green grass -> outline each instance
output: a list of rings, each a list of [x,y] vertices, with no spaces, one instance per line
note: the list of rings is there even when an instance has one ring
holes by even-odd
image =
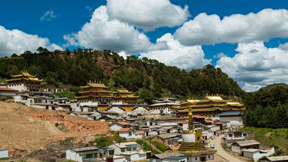
[[[259,142],[260,142],[261,146],[272,147],[274,146],[276,155],[287,155],[288,153],[288,129],[286,128],[273,129],[271,128],[262,128],[246,127],[239,130],[248,131],[251,135],[251,133],[255,135],[254,136],[253,139]]]
[[[169,147],[157,141],[152,141],[152,144],[158,149],[163,152],[165,152],[168,148]]]
[[[0,161],[4,161],[9,160],[9,158],[0,158]]]
[[[142,140],[139,139],[135,141],[140,145],[141,145],[142,149],[145,151],[151,151],[151,153],[152,155],[157,154],[159,154],[159,152],[155,150],[149,145],[144,141],[146,140]]]

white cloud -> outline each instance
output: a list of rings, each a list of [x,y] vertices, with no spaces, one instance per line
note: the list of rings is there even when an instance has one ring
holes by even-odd
[[[57,16],[54,12],[53,10],[48,10],[50,11],[46,11],[43,16],[40,17],[40,20],[43,21],[45,20],[50,21],[53,19],[55,19]]]
[[[134,25],[139,28],[146,30],[152,30],[157,28],[166,26],[168,27],[172,27],[181,25],[189,16],[188,5],[183,8],[180,7],[171,3],[170,0],[112,0],[107,0],[107,8],[108,14],[111,19],[117,19],[124,22]]]
[[[201,68],[205,65],[210,63],[211,60],[208,60],[204,58],[204,53],[201,47],[202,46],[191,46],[189,47],[181,45],[178,41],[174,40],[173,36],[169,33],[164,35],[161,38],[157,39],[157,44],[162,43],[160,44],[166,43],[165,48],[156,49],[145,53],[141,53],[141,57],[147,57],[147,58],[159,60],[159,61],[171,66],[176,66],[183,69],[190,70],[194,68]]]
[[[183,24],[183,26],[176,30],[174,35],[175,39],[179,40],[183,45],[192,45],[213,44],[225,42],[230,43],[247,43],[255,41],[266,41],[272,38],[288,38],[288,11],[284,9],[278,10],[269,9],[265,9],[257,13],[251,13],[246,15],[236,14],[230,16],[226,16],[221,20],[218,15],[207,15],[206,13],[202,13],[197,16],[193,19]]]
[[[148,37],[144,34],[135,29],[134,27],[128,24],[115,19],[111,20],[109,19],[106,6],[101,6],[95,10],[90,21],[91,22],[86,23],[79,32],[70,34],[64,36],[64,39],[69,42],[70,45],[78,45],[83,46],[87,48],[102,49],[109,49],[117,52],[124,51],[128,53],[136,53],[147,50],[151,45]]]
[[[284,50],[288,50],[288,43],[283,43],[285,44],[281,44],[280,43],[279,48]]]
[[[217,63],[217,67],[219,67],[226,73],[231,77],[237,81],[241,85],[243,85],[243,89],[247,91],[253,91],[257,90],[261,87],[274,83],[288,83],[288,65],[286,60],[288,60],[288,51],[278,48],[269,48],[265,47],[263,42],[257,42],[239,44],[236,50],[239,53],[232,57],[221,57]]]
[[[219,53],[218,54],[213,56],[214,59],[225,57],[227,56],[223,53],[221,52]]]
[[[35,52],[40,46],[48,49],[49,50],[53,50],[58,49],[62,50],[62,48],[55,44],[51,44],[48,38],[42,38],[36,35],[34,35],[28,34],[16,29],[10,30],[5,29],[3,26],[0,26],[0,56],[9,56],[13,54],[14,53],[18,54],[22,53],[26,51],[30,51]]]

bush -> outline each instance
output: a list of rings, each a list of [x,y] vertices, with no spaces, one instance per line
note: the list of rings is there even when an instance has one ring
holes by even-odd
[[[59,125],[59,123],[55,123],[55,127],[58,127]]]
[[[74,137],[70,137],[68,138],[64,139],[66,140],[60,140],[60,145],[71,144],[72,144],[72,139],[73,141]]]
[[[93,141],[90,142],[90,146],[91,145],[99,147],[105,147],[110,145],[113,144],[113,137],[104,136],[102,135],[101,137],[97,138]]]
[[[119,132],[116,132],[114,136],[114,140],[118,143],[125,142],[127,142],[126,138],[124,138],[120,136],[119,137]]]
[[[163,152],[165,152],[168,148],[169,147],[157,141],[152,141],[152,144],[158,149]]]
[[[143,140],[138,139],[137,141],[136,139],[136,144],[137,142],[140,146],[141,144],[142,149],[145,151],[151,151],[151,153],[152,155],[157,154],[159,154],[159,152],[155,150]]]

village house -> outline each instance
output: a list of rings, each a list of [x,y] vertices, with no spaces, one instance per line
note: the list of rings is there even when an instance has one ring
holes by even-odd
[[[0,149],[0,160],[3,159],[9,158],[9,150],[4,149]]]
[[[109,146],[108,148],[113,149],[114,149],[114,155],[117,155],[124,156],[127,161],[133,161],[149,159],[151,155],[151,153],[150,151],[146,152],[142,150],[141,146],[135,142],[126,142],[124,143],[116,143]]]
[[[80,162],[93,161],[104,162],[108,161],[121,162],[126,162],[126,160],[124,156],[120,156],[114,155],[114,149],[113,149],[106,147],[102,148],[92,147],[82,147],[84,148],[80,148],[68,150],[66,152],[66,159],[75,161]]]
[[[43,91],[46,92],[55,93],[59,93],[64,91],[64,89],[55,87],[46,87],[48,88],[44,88]]]
[[[119,134],[119,136],[127,139],[139,139],[144,138],[145,134],[144,131],[136,131],[130,128],[120,128],[122,129],[118,130]]]
[[[181,138],[181,134],[177,133],[166,133],[168,134],[163,134],[155,136],[151,138],[151,141],[157,141],[167,146],[174,146],[174,147],[179,145],[179,141]]]
[[[260,145],[260,143],[254,140],[246,140],[244,141],[239,141],[235,142],[232,144],[231,145],[231,149],[232,151],[240,154],[241,155],[243,155],[243,151],[241,150],[246,149],[259,149]]]
[[[248,157],[254,160],[255,161],[260,161],[258,160],[264,157],[268,157],[274,154],[275,152],[274,146],[273,148],[272,148],[269,150],[263,150],[251,148],[247,149],[242,149],[242,155],[246,157]]]
[[[229,122],[233,121],[236,122],[242,123],[242,119],[243,113],[238,111],[234,111],[230,112],[224,112],[220,114],[219,113],[220,121]]]
[[[187,162],[187,156],[186,158],[183,154],[176,152],[170,152],[172,153],[168,153],[156,154],[150,157],[149,161],[152,162]]]
[[[115,123],[114,123],[110,125],[110,130],[117,131],[118,131],[123,128],[130,128],[130,124],[128,122],[120,121]]]
[[[259,158],[259,162],[288,162],[288,156],[274,156],[272,157],[264,157],[260,159]]]
[[[227,145],[227,146],[231,146],[233,143],[241,141],[245,141],[245,137],[249,135],[248,134],[247,132],[242,132],[237,131],[233,132],[225,132],[225,136],[223,137],[221,142]]]
[[[18,90],[17,90],[10,88],[7,87],[7,84],[3,83],[0,83],[0,96],[15,96],[17,94]]]

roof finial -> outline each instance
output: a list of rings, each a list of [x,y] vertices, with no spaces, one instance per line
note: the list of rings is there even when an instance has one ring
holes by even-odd
[[[193,130],[193,114],[192,109],[190,106],[188,109],[189,122],[188,127],[189,130]]]

